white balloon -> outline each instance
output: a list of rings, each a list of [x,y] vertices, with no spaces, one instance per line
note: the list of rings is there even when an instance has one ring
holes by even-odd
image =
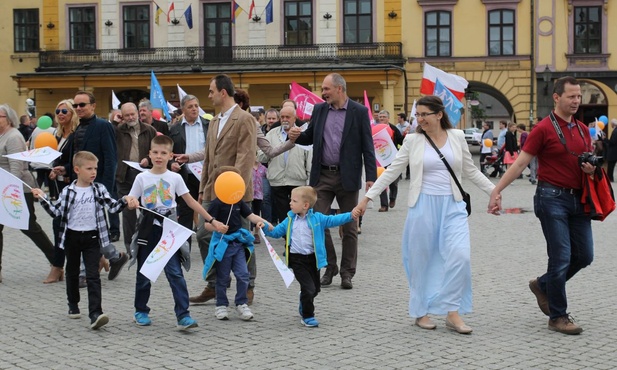
[[[26,104],[29,106],[33,106],[34,104],[34,100],[30,98],[26,99]]]

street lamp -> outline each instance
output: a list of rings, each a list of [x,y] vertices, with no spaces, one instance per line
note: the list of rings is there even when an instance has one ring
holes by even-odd
[[[544,87],[544,95],[547,96],[548,94],[548,88],[552,73],[548,66],[547,64],[542,74],[543,80],[545,84]]]

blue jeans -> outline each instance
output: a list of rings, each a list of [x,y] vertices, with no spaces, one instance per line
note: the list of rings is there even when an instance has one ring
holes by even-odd
[[[229,304],[226,293],[227,286],[230,281],[230,273],[232,270],[236,278],[236,288],[235,305],[248,304],[247,292],[249,281],[249,275],[244,244],[233,241],[229,244],[221,261],[216,261],[216,281],[215,285],[216,299],[216,306],[228,306]]]
[[[149,255],[156,246],[162,235],[162,228],[153,224],[147,247],[140,246],[137,258],[138,263],[135,295],[135,299],[134,303],[136,312],[142,312],[149,313],[151,309],[147,306],[150,297],[151,283],[149,279],[139,272],[144,263]],[[180,320],[189,315],[189,297],[186,282],[181,268],[180,255],[179,249],[168,262],[164,269],[165,274],[171,288],[175,304],[174,309],[177,319]]]
[[[593,259],[593,242],[591,226],[591,219],[583,213],[583,207],[580,202],[581,195],[579,191],[572,194],[562,189],[548,186],[538,185],[534,199],[534,210],[541,223],[542,229],[547,243],[548,265],[547,273],[538,278],[540,288],[547,294],[551,320],[567,314],[566,282],[580,270],[590,264]]]
[[[270,223],[272,223],[272,212],[271,191],[271,187],[269,182],[267,178],[262,178],[262,184],[263,198],[261,208],[261,217]]]

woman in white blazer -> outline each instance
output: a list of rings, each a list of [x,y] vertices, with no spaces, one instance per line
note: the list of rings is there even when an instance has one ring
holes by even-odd
[[[462,131],[453,129],[440,98],[435,96],[425,96],[417,101],[418,128],[416,133],[407,135],[394,161],[378,179],[357,206],[357,210],[363,214],[369,201],[374,199],[409,166],[411,175],[408,200],[408,213],[403,232],[402,257],[410,289],[409,315],[415,319],[415,324],[424,329],[433,329],[437,326],[428,315],[446,315],[446,327],[463,334],[471,333],[472,329],[464,323],[460,315],[471,312],[472,306],[470,255],[470,239],[466,208],[462,195],[442,160],[427,140],[425,134],[430,137],[449,163],[459,180],[468,179],[490,196],[494,186],[479,170],[474,164]]]

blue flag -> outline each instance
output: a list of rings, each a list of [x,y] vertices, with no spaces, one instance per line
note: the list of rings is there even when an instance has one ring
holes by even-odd
[[[463,108],[463,105],[453,93],[449,90],[437,79],[435,83],[433,94],[441,98],[443,102],[446,112],[452,125],[456,127],[461,117],[461,108]]]
[[[163,94],[162,89],[153,71],[151,71],[150,100],[153,108],[161,109],[165,115],[167,121],[170,121],[171,119],[166,101]]]
[[[265,10],[266,14],[266,24],[269,24],[273,22],[273,2],[274,1],[270,0],[266,6]]]
[[[191,5],[189,5],[189,7],[185,10],[184,15],[188,28],[191,29],[193,28],[192,12]]]

